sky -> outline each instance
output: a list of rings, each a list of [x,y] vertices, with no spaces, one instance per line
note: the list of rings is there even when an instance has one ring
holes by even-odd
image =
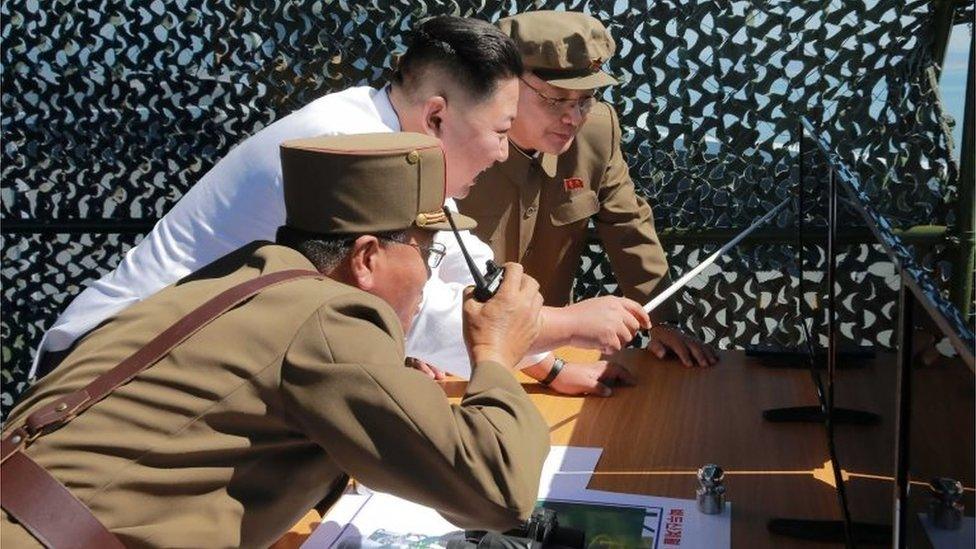
[[[940,88],[943,104],[950,115],[957,121],[953,132],[955,155],[958,159],[961,150],[962,128],[968,65],[969,61],[969,49],[971,41],[971,25],[955,25],[951,34],[940,82]]]

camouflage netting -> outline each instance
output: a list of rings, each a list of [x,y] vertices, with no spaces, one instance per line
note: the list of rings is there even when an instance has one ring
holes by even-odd
[[[744,227],[794,190],[799,176],[799,114],[810,116],[857,172],[882,213],[902,225],[952,223],[956,173],[928,56],[932,10],[928,1],[732,2],[521,2],[296,2],[276,0],[253,3],[214,0],[205,7],[186,1],[62,1],[51,4],[18,0],[2,3],[2,193],[3,241],[3,409],[26,387],[25,372],[44,329],[87,282],[112,268],[139,236],[113,233],[112,221],[157,220],[234,144],[322,94],[354,85],[382,85],[416,21],[429,15],[451,13],[493,19],[528,9],[566,9],[590,12],[608,24],[619,45],[611,66],[624,82],[602,96],[620,111],[632,175],[653,205],[660,229],[696,230]],[[766,341],[797,343],[798,268],[795,249],[783,241],[742,247],[678,297],[682,315],[700,336],[725,348]],[[841,249],[839,282],[845,335],[860,344],[890,345],[897,278],[879,247],[856,242]],[[102,234],[26,234],[9,230],[11,222],[80,220],[109,220]],[[615,289],[607,265],[595,243],[582,265],[576,293],[587,296]],[[674,277],[691,268],[717,246],[671,236],[668,242]],[[823,247],[807,247],[808,304],[821,306]],[[813,154],[803,160],[809,189],[823,189],[822,173]],[[789,211],[778,218],[772,232],[790,236],[797,221]],[[808,210],[807,228],[823,227],[822,199]],[[947,263],[931,256],[944,281]],[[971,2],[958,15],[973,13]]]

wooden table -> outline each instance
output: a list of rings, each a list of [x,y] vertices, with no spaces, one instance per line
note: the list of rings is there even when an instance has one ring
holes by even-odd
[[[976,431],[976,398],[973,374],[961,360],[942,357],[928,365],[918,363],[913,368],[913,395],[910,443],[911,486],[908,546],[922,549],[931,547],[916,514],[925,512],[929,499],[928,481],[934,477],[947,476],[960,481],[966,488],[964,502],[967,516],[972,516],[976,502],[973,473],[976,468],[976,447],[973,442]],[[892,520],[893,477],[895,452],[897,367],[894,355],[883,354],[860,368],[838,371],[835,405],[877,413],[881,418],[881,424],[870,428],[847,427],[838,428],[835,437],[838,459],[850,476],[846,484],[851,515],[854,521],[875,524],[890,524]]]
[[[822,426],[802,424],[772,424],[762,419],[763,409],[816,404],[816,394],[808,371],[764,368],[747,358],[743,352],[722,351],[720,364],[711,368],[685,368],[674,360],[660,361],[647,352],[630,350],[615,357],[639,377],[637,387],[616,388],[612,398],[573,399],[534,393],[533,399],[552,427],[552,443],[605,448],[589,488],[694,499],[696,485],[695,472],[704,463],[716,463],[725,469],[729,500],[732,504],[732,547],[815,547],[824,545],[769,535],[765,525],[769,518],[840,519],[840,512],[834,488],[813,475],[827,463],[826,435]]]
[[[763,367],[740,351],[722,351],[720,364],[711,368],[684,368],[675,360],[658,360],[646,351],[627,350],[614,358],[638,376],[637,387],[617,387],[612,398],[578,398],[557,396],[525,377],[523,385],[550,425],[552,444],[602,447],[604,451],[588,488],[694,499],[696,469],[706,463],[716,463],[725,469],[728,498],[732,503],[732,548],[837,547],[833,545],[791,539],[767,533],[766,523],[771,517],[836,521],[842,517],[829,464],[825,429],[819,424],[777,424],[764,421],[762,413],[765,409],[816,404],[815,388],[808,370]],[[839,437],[845,471],[854,466],[872,473],[890,474],[892,447],[893,378],[885,368],[880,383],[872,370],[842,374],[848,383],[838,388],[838,405],[849,406],[851,400],[867,401],[866,408],[886,415],[882,428],[873,430],[871,445],[848,443],[865,434],[844,429]],[[891,516],[891,483],[883,480],[870,485],[870,501],[859,501],[865,495],[854,489],[859,511],[872,510],[857,520]],[[316,523],[317,515],[310,515],[278,547],[297,547]],[[446,394],[455,399],[463,393],[465,381],[455,380],[443,383]],[[570,360],[594,360],[594,353],[568,349],[557,353]],[[865,383],[852,383],[860,377]],[[844,465],[845,455],[852,462]]]

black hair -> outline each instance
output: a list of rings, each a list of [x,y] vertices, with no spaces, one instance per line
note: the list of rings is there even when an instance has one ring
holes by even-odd
[[[282,226],[277,229],[276,243],[296,250],[306,257],[315,267],[318,271],[324,274],[332,271],[352,249],[354,242],[362,234],[342,235],[325,235],[318,233],[310,232],[286,226]],[[409,241],[408,231],[404,230],[373,233],[381,241],[391,241],[405,243]]]
[[[481,20],[452,16],[438,16],[426,20],[415,29],[411,42],[406,52],[400,59],[393,77],[394,84],[402,86],[411,84],[414,78],[422,77],[422,71],[429,67],[437,67],[452,78],[473,100],[481,101],[493,94],[499,80],[521,76],[524,70],[521,56],[514,42],[494,25]]]

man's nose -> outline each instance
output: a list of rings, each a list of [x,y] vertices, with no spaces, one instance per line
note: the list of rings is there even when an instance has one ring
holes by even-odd
[[[577,128],[581,125],[582,121],[585,116],[582,105],[578,102],[572,104],[570,108],[564,112],[562,119],[565,123]]]

